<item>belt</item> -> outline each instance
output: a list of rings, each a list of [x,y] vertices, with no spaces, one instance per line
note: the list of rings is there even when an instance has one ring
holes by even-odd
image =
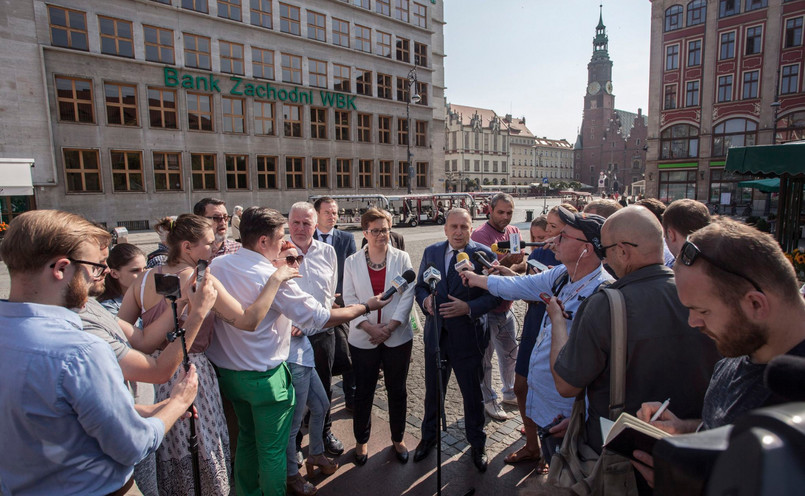
[[[133,475],[121,488],[114,492],[109,494],[108,496],[124,496],[133,485],[134,483]]]

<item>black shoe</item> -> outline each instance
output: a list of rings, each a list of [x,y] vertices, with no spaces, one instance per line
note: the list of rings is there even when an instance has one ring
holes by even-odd
[[[326,452],[334,456],[339,456],[344,452],[344,448],[342,443],[337,439],[331,431],[325,435],[323,440]]]
[[[304,462],[304,457],[302,452],[300,448],[297,447],[296,455],[296,459],[298,467],[299,468],[301,468]]]
[[[392,444],[392,449],[394,452],[397,459],[401,464],[405,464],[408,462],[409,458],[409,452],[406,448],[406,450],[402,452],[397,451],[396,446],[395,448]]]
[[[436,443],[436,439],[428,440],[423,439],[419,443],[416,448],[414,456],[414,462],[418,462],[422,460],[427,457],[430,451],[435,447]]]
[[[483,473],[487,470],[488,462],[487,456],[484,448],[477,449],[473,447],[471,450],[472,459],[475,466],[479,471],[479,472]]]
[[[359,466],[361,466],[365,465],[368,459],[368,452],[367,454],[359,455],[356,451],[355,456],[355,464]]]

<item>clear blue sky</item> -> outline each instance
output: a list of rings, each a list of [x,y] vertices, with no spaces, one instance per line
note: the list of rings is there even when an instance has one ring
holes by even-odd
[[[584,93],[586,89],[587,67],[592,55],[592,41],[599,18],[599,0],[444,0],[446,25],[444,31],[446,55],[445,63],[446,97],[449,103],[493,109],[498,114],[512,113],[516,117],[526,116],[526,126],[536,135],[575,142],[577,128],[581,125]],[[651,2],[647,0],[604,0],[603,18],[609,40],[609,55],[613,63],[613,82],[616,108],[636,113],[639,107],[647,114]]]

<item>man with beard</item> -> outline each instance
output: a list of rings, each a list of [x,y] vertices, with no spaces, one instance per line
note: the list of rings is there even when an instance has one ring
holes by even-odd
[[[763,376],[766,364],[778,355],[805,356],[805,301],[799,294],[795,272],[777,243],[770,235],[727,218],[719,218],[709,225],[693,233],[681,248],[674,267],[679,298],[689,310],[689,323],[714,340],[718,350],[726,357],[717,363],[705,397],[701,420],[682,420],[666,409],[652,425],[673,434],[695,432],[698,428],[711,429],[732,423],[741,415],[753,409],[784,402],[765,386]],[[634,457],[643,463],[634,463],[649,482],[653,483],[653,458],[647,453],[635,450]],[[647,422],[661,405],[653,402],[644,404],[637,416]]]
[[[85,306],[90,285],[103,276],[107,268],[101,261],[101,247],[109,245],[110,235],[77,215],[58,211],[37,210],[23,213],[12,222],[0,247],[0,255],[8,268],[11,282],[9,299],[0,303],[0,361],[4,368],[0,386],[0,438],[8,456],[0,458],[0,493],[7,494],[72,494],[90,495],[123,494],[132,484],[133,466],[157,448],[167,430],[184,414],[197,395],[197,378],[194,367],[174,388],[170,399],[151,408],[135,407],[111,348],[96,336],[83,332],[79,316],[68,309]]]
[[[215,240],[213,244],[213,258],[230,253],[234,253],[241,247],[241,243],[228,239],[227,235],[229,216],[226,207],[226,203],[222,200],[215,198],[205,198],[194,204],[193,213],[196,215],[202,216],[213,221]]]

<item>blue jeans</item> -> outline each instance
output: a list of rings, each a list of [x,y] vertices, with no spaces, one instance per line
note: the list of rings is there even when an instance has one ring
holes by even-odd
[[[496,400],[497,396],[492,386],[492,357],[493,351],[497,351],[499,368],[502,385],[502,392],[504,399],[514,399],[514,374],[518,349],[516,323],[513,311],[509,310],[504,313],[487,313],[487,324],[490,335],[490,341],[485,352],[483,360],[483,369],[482,392],[485,403]]]
[[[287,476],[294,476],[299,473],[296,456],[296,437],[307,407],[311,412],[309,424],[309,455],[315,455],[324,453],[323,434],[324,419],[330,403],[320,379],[314,368],[292,363],[286,363],[291,371],[292,381],[296,396],[296,401],[286,453],[287,457]]]

